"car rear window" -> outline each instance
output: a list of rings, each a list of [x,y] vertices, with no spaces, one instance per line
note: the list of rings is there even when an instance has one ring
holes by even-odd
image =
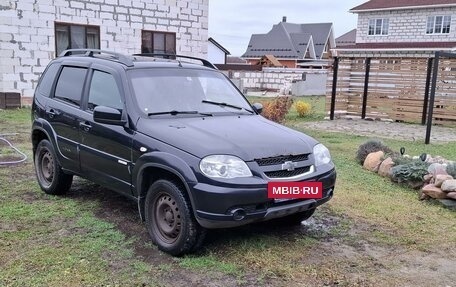
[[[87,70],[86,68],[74,67],[69,67],[67,66],[63,68],[56,86],[55,93],[55,97],[73,104],[78,106],[80,105],[83,88]]]

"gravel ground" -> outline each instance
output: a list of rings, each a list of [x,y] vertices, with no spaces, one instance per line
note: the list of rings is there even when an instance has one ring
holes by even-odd
[[[424,142],[426,133],[426,126],[414,124],[409,124],[392,122],[360,120],[340,119],[332,121],[328,120],[316,122],[304,122],[297,124],[303,127],[318,130],[324,130],[337,132],[341,132],[349,134],[375,137],[382,138],[389,138]],[[431,135],[431,143],[439,143],[452,142],[456,141],[456,126],[452,128],[450,127],[432,126]]]

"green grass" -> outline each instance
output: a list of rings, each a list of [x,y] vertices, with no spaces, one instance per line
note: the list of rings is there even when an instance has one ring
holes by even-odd
[[[210,282],[215,279],[222,286],[279,285],[326,286],[409,285],[406,279],[393,274],[400,266],[392,264],[380,268],[370,254],[360,247],[364,244],[387,250],[386,256],[400,250],[435,254],[453,262],[456,257],[456,213],[433,202],[419,200],[416,192],[393,183],[386,179],[365,170],[355,161],[355,154],[359,145],[369,139],[365,137],[305,129],[305,125],[297,125],[298,119],[290,112],[286,123],[316,138],[329,148],[337,168],[338,176],[334,199],[316,212],[313,219],[315,224],[299,228],[256,226],[214,231],[200,253],[175,259],[163,255],[147,241],[142,245],[145,251],[138,253],[134,247],[141,239],[121,231],[116,224],[117,217],[130,215],[122,212],[114,212],[108,217],[101,217],[98,213],[105,202],[89,199],[48,196],[41,192],[36,182],[31,159],[30,128],[30,109],[9,111],[0,111],[0,133],[19,133],[8,138],[30,157],[26,164],[0,168],[0,286],[141,286],[174,285],[173,278],[197,278],[197,282]],[[395,151],[404,146],[409,154],[418,155],[424,152],[456,160],[456,143],[424,145],[420,143],[385,139],[384,142]],[[324,98],[314,98],[317,118],[323,118]],[[346,254],[337,248],[354,250],[355,255]],[[82,183],[80,189],[91,189],[93,185]],[[151,253],[153,260],[145,260]],[[261,99],[249,98],[254,102]]]

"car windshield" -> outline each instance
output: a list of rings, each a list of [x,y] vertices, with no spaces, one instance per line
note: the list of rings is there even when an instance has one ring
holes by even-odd
[[[170,115],[185,114],[195,114],[238,113],[252,113],[250,105],[234,86],[220,72],[194,69],[177,68],[169,69],[164,69],[139,69],[129,71],[129,76],[136,100],[139,107],[146,115],[153,115],[166,114]]]

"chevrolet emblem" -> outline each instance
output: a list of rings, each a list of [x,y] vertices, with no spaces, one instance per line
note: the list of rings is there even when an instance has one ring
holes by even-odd
[[[291,171],[295,170],[295,168],[296,168],[298,164],[295,162],[289,161],[287,161],[283,163],[281,167],[283,171],[284,170]]]

